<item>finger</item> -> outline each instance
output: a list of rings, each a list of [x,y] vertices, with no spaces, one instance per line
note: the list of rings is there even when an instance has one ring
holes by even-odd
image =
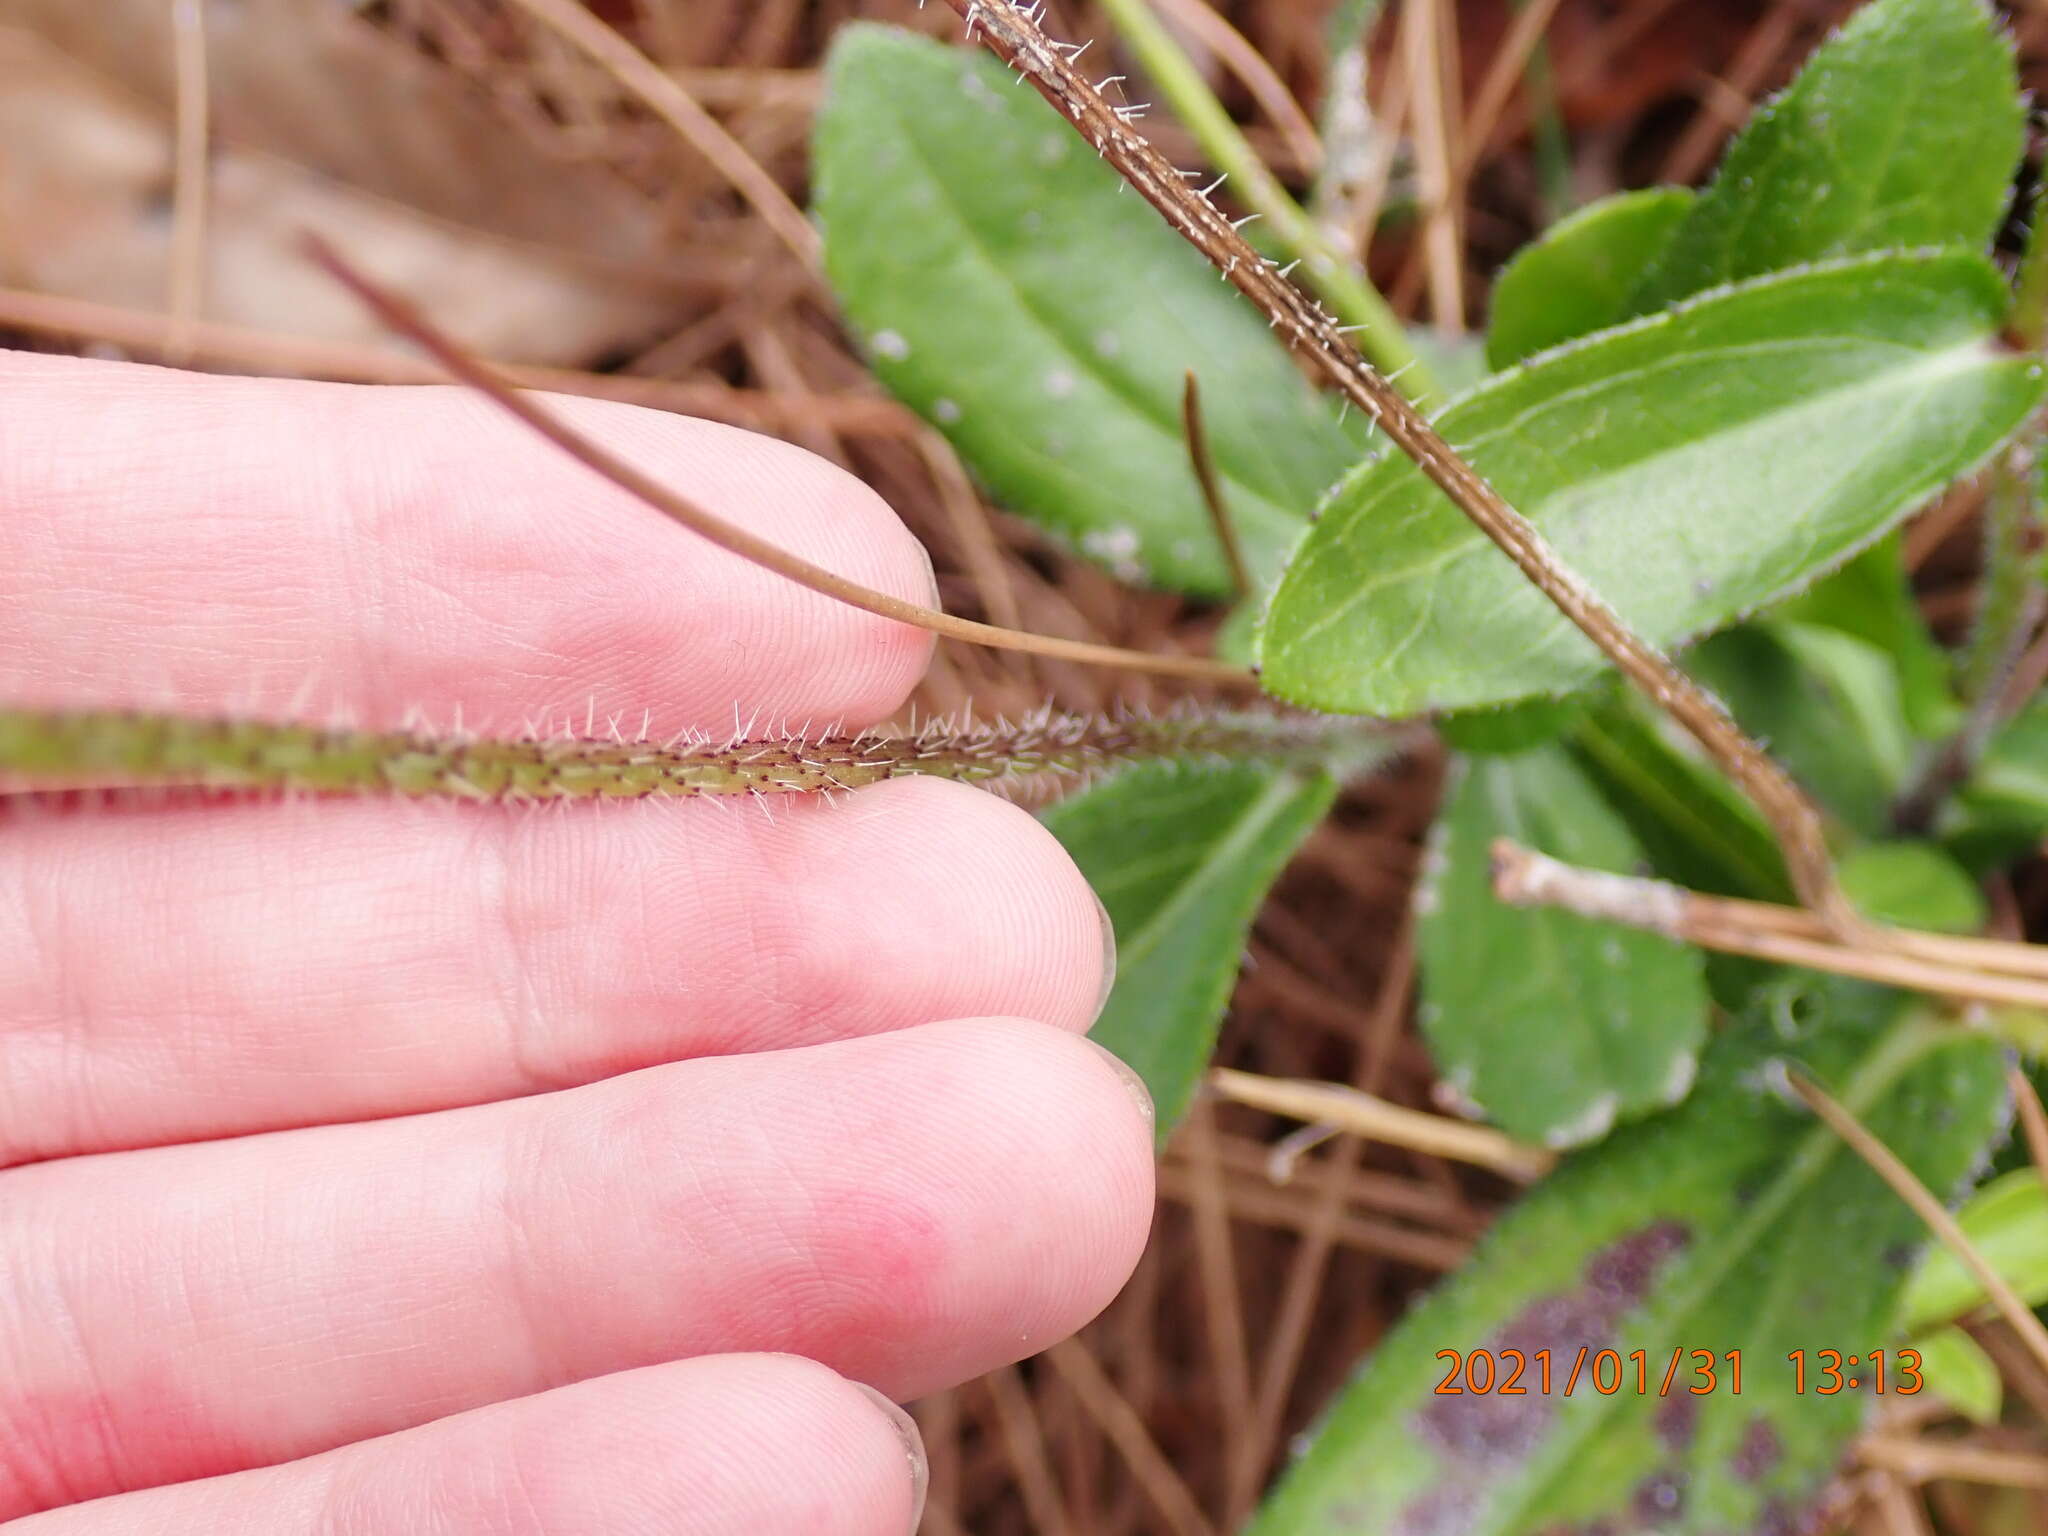
[[[679,1063],[556,1094],[426,1116],[39,1164],[0,1173],[0,1249],[15,1257],[0,1310],[0,1512],[295,1458],[493,1401],[667,1359],[731,1351],[798,1352],[903,1399],[1033,1352],[1085,1323],[1123,1283],[1142,1248],[1151,1212],[1151,1139],[1128,1073],[1092,1043],[1041,1025],[989,1020],[941,1024],[789,1051]]]
[[[1019,809],[955,784],[907,779],[829,803],[796,797],[775,812],[703,802],[579,807],[574,812],[332,803],[174,810],[12,821],[0,841],[0,1164],[485,1102],[691,1057],[802,1045],[954,1017],[1015,1014],[1080,1032],[1093,1020],[1107,976],[1103,920],[1083,878],[1047,831]]]
[[[894,1406],[817,1364],[789,1356],[737,1355],[712,1357],[616,1375],[481,1409],[297,1462],[77,1504],[7,1524],[9,1536],[433,1536],[823,1536],[907,1536],[922,1497],[923,1461],[910,1420]]]
[[[740,719],[872,722],[892,712],[923,672],[930,636],[796,587],[688,533],[527,432],[487,402],[459,390],[350,386],[210,377],[135,366],[0,351],[0,699],[45,705],[130,705],[297,715],[310,706],[393,728],[417,710],[444,725],[458,706],[468,727],[512,731],[546,722],[729,730]],[[563,416],[710,510],[844,576],[921,603],[933,600],[930,563],[890,510],[855,478],[796,448],[729,427],[608,402],[553,399]]]

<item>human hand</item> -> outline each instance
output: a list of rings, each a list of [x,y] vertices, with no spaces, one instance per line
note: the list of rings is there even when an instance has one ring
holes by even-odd
[[[1082,1039],[1107,981],[1103,923],[1081,875],[1031,817],[957,784],[907,779],[827,803],[650,802],[543,810],[345,801],[0,813],[0,1530],[7,1535],[606,1536],[630,1532],[902,1536],[920,1493],[890,1399],[923,1394],[1042,1347],[1087,1321],[1127,1278],[1149,1225],[1152,1153],[1136,1080]],[[655,733],[881,719],[898,707],[927,662],[927,637],[791,586],[675,528],[463,393],[248,381],[0,352],[0,701],[402,722],[409,712],[498,732],[589,717]],[[720,514],[861,582],[930,602],[930,566],[891,512],[852,478],[789,446],[701,422],[580,400],[561,407],[578,424]]]

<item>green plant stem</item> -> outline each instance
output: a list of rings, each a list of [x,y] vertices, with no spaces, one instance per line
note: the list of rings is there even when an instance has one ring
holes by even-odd
[[[1309,283],[1346,325],[1363,327],[1357,338],[1360,348],[1382,373],[1398,380],[1410,398],[1441,398],[1440,392],[1385,298],[1364,279],[1271,173],[1211,91],[1194,64],[1144,0],[1103,0],[1104,8],[1176,114],[1215,166],[1229,177],[1236,196],[1263,219],[1287,256],[1300,260]]]
[[[1041,774],[1086,777],[1131,763],[1162,759],[1254,761],[1339,772],[1356,772],[1385,756],[1397,738],[1375,722],[1258,713],[1178,711],[1159,716],[1035,714],[1020,722],[958,727],[939,721],[910,736],[869,733],[734,740],[679,739],[665,743],[579,738],[491,739],[112,711],[43,711],[0,708],[0,793],[155,789],[523,802],[826,793],[913,775],[987,784]]]

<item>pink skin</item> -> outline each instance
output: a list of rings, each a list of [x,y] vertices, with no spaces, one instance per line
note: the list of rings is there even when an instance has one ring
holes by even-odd
[[[1105,981],[1099,915],[1077,871],[1029,816],[958,785],[907,782],[775,813],[699,801],[533,811],[372,803],[233,805],[0,819],[0,1533],[45,1536],[185,1530],[606,1536],[606,1531],[896,1533],[910,1523],[912,1463],[886,1411],[849,1382],[919,1394],[1043,1347],[1096,1313],[1130,1272],[1150,1216],[1146,1120],[1123,1075],[1081,1039]],[[704,545],[458,393],[236,381],[0,352],[0,701],[450,722],[509,728],[586,712],[659,731],[887,717],[929,655],[927,637],[806,593]],[[929,564],[886,507],[850,477],[795,449],[719,426],[592,402],[561,402],[581,423],[715,510],[857,580],[930,602]]]

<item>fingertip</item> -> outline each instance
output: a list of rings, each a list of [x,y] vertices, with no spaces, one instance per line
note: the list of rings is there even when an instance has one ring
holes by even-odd
[[[432,1425],[404,1437],[431,1456],[443,1479],[458,1479],[479,1453],[497,1468],[479,1500],[452,1489],[441,1496],[444,1510],[470,1509],[448,1529],[495,1532],[499,1490],[516,1491],[546,1535],[652,1529],[698,1536],[755,1536],[798,1531],[826,1536],[902,1536],[913,1531],[922,1488],[923,1450],[908,1416],[865,1386],[805,1357],[776,1353],[735,1353],[703,1356],[616,1373],[451,1420],[440,1437]],[[374,1471],[379,1505],[396,1491],[390,1463],[367,1463]],[[371,1522],[362,1533],[392,1528]]]
[[[1073,1034],[1086,1033],[1100,1013],[1114,974],[1114,941],[1095,893],[1064,848],[1036,818],[1015,805],[968,785],[931,778],[905,778],[863,789],[838,810],[845,861],[841,879],[824,881],[825,889],[864,884],[906,923],[905,936],[952,959],[955,977],[943,991],[934,989],[924,1016],[1013,1016],[1035,1020]],[[871,947],[842,957],[847,966],[872,966],[876,952]]]
[[[973,1266],[996,1295],[1009,1288],[1015,1359],[1076,1332],[1108,1305],[1134,1271],[1149,1236],[1155,1201],[1155,1164],[1149,1097],[1127,1067],[1086,1037],[1026,1019],[990,1018],[936,1025],[958,1080],[974,1083],[979,1091],[959,1094],[950,1114],[977,1126],[977,1161],[990,1183],[983,1209],[1004,1212],[1002,1230],[990,1233],[981,1262]]]
[[[717,548],[681,527],[659,527],[662,514],[572,464],[595,527],[624,500],[634,520],[650,525],[669,547],[653,549],[673,571],[649,594],[661,610],[650,623],[683,622],[691,647],[737,646],[751,668],[771,675],[771,682],[750,705],[777,728],[794,728],[804,720],[869,723],[894,713],[922,677],[935,642],[929,631],[871,613]],[[846,469],[792,444],[725,424],[614,402],[555,396],[547,402],[559,415],[706,512],[839,577],[924,608],[938,606],[936,578],[929,553],[876,491]],[[703,659],[680,653],[670,659],[678,670]]]

